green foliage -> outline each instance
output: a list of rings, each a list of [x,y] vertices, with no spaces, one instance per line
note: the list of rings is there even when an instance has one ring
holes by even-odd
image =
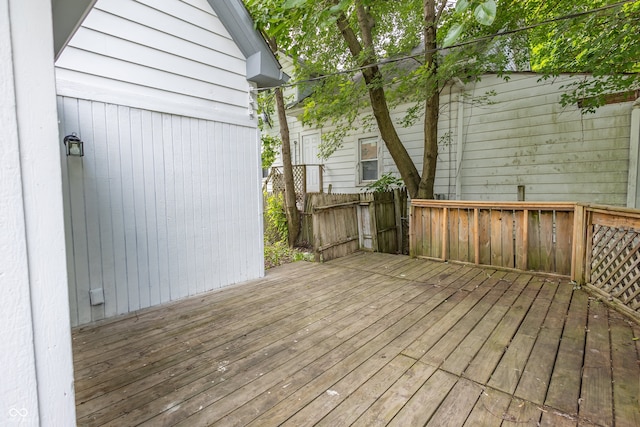
[[[279,137],[273,136],[262,132],[261,136],[262,154],[261,153],[262,167],[264,170],[272,166],[279,152],[282,142]]]
[[[320,152],[324,159],[339,149],[346,138],[376,124],[371,117],[370,89],[384,88],[386,102],[390,110],[401,104],[409,104],[406,117],[395,120],[402,126],[411,126],[421,119],[426,102],[455,77],[466,83],[494,70],[508,80],[508,70],[532,68],[550,78],[566,72],[591,72],[595,78],[567,86],[562,102],[566,104],[582,98],[593,98],[592,102],[583,104],[592,109],[602,104],[602,93],[640,88],[640,1],[629,1],[611,8],[566,19],[560,19],[567,15],[615,4],[618,0],[461,0],[454,2],[443,0],[244,0],[258,28],[277,44],[280,50],[294,59],[294,77],[313,93],[303,103],[302,123],[310,127],[324,127]],[[433,58],[424,52],[425,36],[430,28],[435,28],[437,50]],[[373,64],[379,67],[381,77],[367,83],[363,77]],[[365,21],[370,24],[372,44],[367,46],[360,24]],[[425,22],[426,7],[433,9],[434,22]],[[357,42],[350,49],[344,36],[349,32]],[[364,21],[359,22],[357,11],[366,10]],[[406,162],[398,168],[406,171]]]
[[[394,189],[403,187],[404,183],[401,179],[396,177],[391,173],[386,173],[376,181],[367,185],[365,188],[365,191],[370,192],[385,192],[390,191]]]
[[[297,249],[289,247],[287,240],[288,236],[288,230],[283,198],[282,194],[264,194],[265,206],[264,216],[265,220],[264,245],[264,252],[265,268],[271,268],[286,263],[300,261],[313,261],[313,255]]]
[[[270,243],[283,242],[286,244],[288,236],[288,232],[286,215],[283,195],[281,193],[271,194],[265,194],[264,196],[265,204],[264,214],[265,220],[265,240]]]
[[[265,240],[264,252],[265,264],[265,268],[268,269],[285,263],[301,261],[306,261],[313,262],[314,258],[312,253],[302,251],[294,248],[290,248],[285,241],[269,242]]]
[[[280,265],[284,263],[289,261],[292,257],[293,249],[289,247],[286,241],[282,241],[270,242],[265,240],[264,252],[265,264],[265,268],[269,268]]]
[[[495,21],[497,13],[497,5],[495,0],[487,0],[483,1],[471,0],[458,0],[456,3],[455,10],[456,14],[461,15],[468,14],[473,11],[472,15],[477,23],[485,26],[489,26]],[[448,47],[452,45],[458,40],[465,30],[465,24],[462,22],[457,22],[450,27],[442,43],[443,47]]]
[[[562,96],[562,105],[573,104],[584,98],[589,98],[589,102],[583,104],[583,112],[591,112],[603,104],[604,99],[603,94],[628,91],[640,88],[640,6],[640,2],[634,1],[622,4],[615,0],[604,0],[562,1],[551,4],[542,0],[530,0],[520,5],[516,0],[512,0],[512,6],[519,8],[526,23],[544,20],[554,21],[546,25],[533,29],[529,34],[531,49],[531,65],[532,69],[543,74],[545,78],[552,78],[564,72],[575,73],[590,73],[593,78],[585,79],[566,85],[567,93]],[[570,19],[554,20],[567,15],[575,16]],[[595,13],[585,13],[599,8]]]

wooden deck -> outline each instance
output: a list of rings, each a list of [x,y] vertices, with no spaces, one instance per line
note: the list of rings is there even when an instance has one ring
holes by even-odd
[[[323,264],[299,262],[270,270],[265,279],[192,298],[94,326],[73,330],[78,425],[97,426],[232,425],[427,426],[640,426],[640,365],[640,327],[567,281],[552,277],[501,271],[373,253],[360,253]]]

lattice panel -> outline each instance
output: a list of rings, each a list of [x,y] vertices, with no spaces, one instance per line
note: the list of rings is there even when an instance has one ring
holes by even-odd
[[[305,165],[293,165],[294,185],[296,196],[296,202],[299,206],[303,206],[306,190],[306,176]],[[283,171],[281,167],[273,167],[270,174],[269,179],[274,193],[283,193],[285,190]]]
[[[283,193],[285,188],[284,185],[284,177],[282,173],[277,168],[273,168],[269,177],[271,182],[272,188],[273,193]]]
[[[301,206],[304,202],[304,200],[306,189],[306,182],[305,165],[298,165],[293,167],[294,184],[296,196],[296,203]]]
[[[615,298],[629,308],[636,312],[640,312],[640,231],[624,228],[615,228],[594,224],[593,229],[591,266],[591,284]]]

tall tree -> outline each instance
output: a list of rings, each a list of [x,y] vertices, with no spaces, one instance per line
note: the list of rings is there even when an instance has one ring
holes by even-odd
[[[553,2],[542,0],[408,0],[400,2],[384,0],[286,0],[276,17],[286,52],[296,60],[298,79],[308,82],[315,91],[304,102],[303,123],[334,130],[324,131],[320,154],[326,158],[340,147],[345,136],[357,129],[377,128],[403,179],[412,198],[432,198],[438,152],[437,127],[440,91],[454,78],[469,81],[488,71],[504,72],[508,69],[525,67],[531,64],[549,77],[564,72],[591,71],[596,78],[579,84],[566,98],[599,94],[615,88],[638,88],[639,1],[624,1],[614,7],[599,9],[615,0],[560,0]],[[421,170],[414,163],[398,136],[398,127],[411,125],[421,120],[424,124],[424,140]],[[400,103],[411,104],[402,120],[394,121],[390,113]],[[588,13],[567,20],[565,15],[583,11]],[[635,75],[620,74],[635,71]]]
[[[280,135],[282,143],[281,148],[283,167],[283,174],[285,190],[285,204],[288,233],[288,243],[291,248],[295,245],[300,229],[300,215],[296,203],[295,185],[291,157],[291,150],[290,135],[282,87],[274,87],[276,106],[279,122]],[[263,35],[274,55],[278,55],[279,47],[279,40],[283,35],[282,26],[279,30],[273,23],[283,21],[284,12],[278,2],[261,0],[246,0],[246,5],[253,17],[256,24]],[[280,8],[280,16],[276,13]]]
[[[454,9],[446,0],[410,0],[402,2],[393,2],[377,0],[287,0],[285,9],[294,11],[298,23],[290,33],[289,51],[294,57],[305,59],[299,62],[298,76],[302,78],[322,75],[322,90],[316,90],[313,96],[305,100],[303,123],[320,126],[328,122],[335,128],[330,132],[324,132],[320,153],[325,159],[341,146],[343,138],[355,128],[377,128],[412,198],[433,198],[438,147],[437,127],[440,91],[451,77],[473,75],[479,66],[506,57],[491,43],[478,44],[443,56],[438,50],[442,38],[438,33],[440,28],[447,28]],[[412,124],[421,119],[424,123],[424,146],[421,171],[415,164],[398,135],[398,127]],[[415,103],[401,123],[397,123],[391,116],[392,108],[403,102]],[[489,3],[494,5],[492,20],[495,15],[495,1],[486,0],[472,6],[476,8]],[[359,76],[344,72],[345,68],[359,70]],[[397,57],[413,51],[412,57],[401,60]]]

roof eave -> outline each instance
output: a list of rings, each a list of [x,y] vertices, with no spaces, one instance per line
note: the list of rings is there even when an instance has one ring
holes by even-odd
[[[247,70],[247,80],[253,82],[259,87],[268,87],[275,86],[285,83],[290,78],[282,70],[278,61],[262,36],[255,28],[253,21],[248,11],[240,0],[207,0],[247,60],[246,64]]]

